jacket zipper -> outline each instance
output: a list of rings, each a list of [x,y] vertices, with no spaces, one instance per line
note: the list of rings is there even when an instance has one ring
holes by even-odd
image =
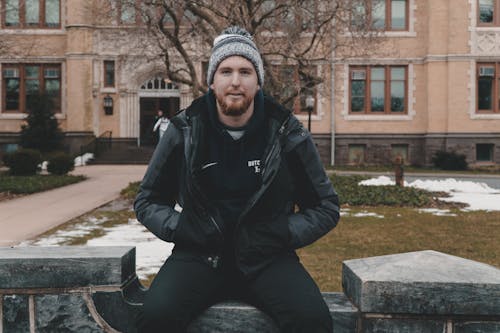
[[[207,217],[210,221],[215,227],[220,237],[222,244],[224,243],[224,236],[219,226],[216,222],[214,217],[208,212],[208,209],[201,204],[205,198],[199,198],[204,195],[202,195],[201,191],[194,183],[195,178],[193,173],[193,169],[190,161],[191,157],[191,142],[192,138],[191,133],[191,128],[188,124],[185,128],[185,135],[184,139],[185,143],[185,159],[188,166],[190,176],[191,180],[189,182],[187,187],[190,195],[192,196],[197,207],[202,213],[203,216]],[[189,123],[190,118],[187,116],[187,120]],[[195,191],[200,195],[195,195]],[[215,261],[216,266],[218,261]]]
[[[267,189],[267,188],[274,178],[278,172],[275,172],[271,177],[263,186],[252,198],[239,217],[235,226],[233,236],[233,238],[235,241],[238,228],[241,224],[244,217],[253,207],[258,200]],[[283,122],[280,127],[278,131],[278,136],[272,146],[269,152],[265,158],[264,168],[262,169],[262,173],[263,177],[268,168],[267,167],[270,160],[272,156],[276,154],[280,145],[280,139],[283,134],[287,124],[292,115],[289,115]],[[237,267],[238,265],[238,253],[237,246],[234,246],[234,258]]]

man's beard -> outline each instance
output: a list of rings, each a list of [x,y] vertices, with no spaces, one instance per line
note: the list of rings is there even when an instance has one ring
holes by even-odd
[[[225,95],[219,96],[221,95],[216,95],[217,102],[223,114],[227,116],[240,116],[244,114],[248,109],[253,101],[253,97],[249,97],[245,95],[243,99],[239,100],[228,105],[226,102]]]

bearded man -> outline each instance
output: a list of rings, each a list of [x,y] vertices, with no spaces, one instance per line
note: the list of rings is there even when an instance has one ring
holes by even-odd
[[[230,27],[215,39],[207,72],[208,93],[192,102],[189,107],[171,119],[173,126],[169,126],[155,152],[142,182],[134,206],[138,220],[160,239],[175,243],[174,249],[151,284],[138,320],[138,332],[184,332],[191,321],[213,304],[228,299],[236,299],[253,305],[270,316],[282,332],[333,332],[332,318],[317,286],[300,262],[294,250],[312,243],[335,227],[339,219],[338,197],[325,173],[311,136],[289,110],[263,94],[264,72],[262,59],[251,35],[241,27]],[[176,203],[182,207],[181,213],[174,209]]]

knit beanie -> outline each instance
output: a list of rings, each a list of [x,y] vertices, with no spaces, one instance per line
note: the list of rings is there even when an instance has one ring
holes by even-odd
[[[257,75],[259,84],[262,88],[264,81],[264,72],[262,59],[252,37],[248,31],[238,26],[232,26],[225,29],[219,36],[214,39],[212,51],[208,66],[207,77],[207,84],[210,86],[213,82],[214,75],[220,63],[227,58],[231,56],[242,56],[251,62],[255,68]]]

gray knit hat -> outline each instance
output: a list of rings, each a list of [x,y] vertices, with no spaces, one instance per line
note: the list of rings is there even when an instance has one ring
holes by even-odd
[[[254,65],[257,75],[259,84],[262,88],[264,81],[264,72],[262,59],[250,33],[244,29],[238,26],[232,26],[225,29],[219,36],[214,39],[211,57],[210,57],[207,74],[207,84],[211,85],[213,82],[214,75],[220,63],[225,59],[231,56],[241,56],[249,60]]]

